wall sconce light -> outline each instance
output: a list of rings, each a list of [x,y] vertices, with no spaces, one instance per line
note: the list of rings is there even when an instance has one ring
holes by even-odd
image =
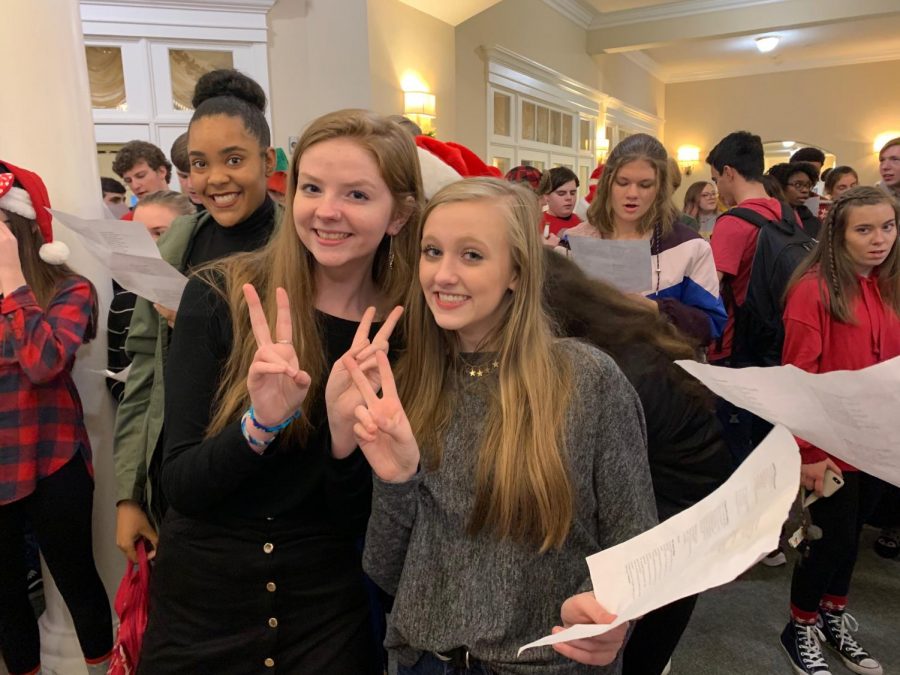
[[[595,140],[595,145],[597,158],[598,162],[604,162],[609,153],[610,145],[609,139],[602,135],[599,132]]]
[[[425,134],[433,133],[435,129],[435,95],[424,91],[404,91],[404,116],[419,126]]]
[[[699,163],[700,151],[699,147],[690,145],[683,145],[678,148],[677,153],[677,163],[685,175],[691,175],[693,170]]]
[[[900,137],[900,131],[895,130],[891,130],[879,134],[873,141],[873,151],[879,155],[881,150],[886,143],[892,139]]]

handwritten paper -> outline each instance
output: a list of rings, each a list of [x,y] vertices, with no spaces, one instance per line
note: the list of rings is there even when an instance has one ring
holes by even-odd
[[[799,489],[800,457],[796,442],[787,428],[777,426],[723,485],[699,503],[633,539],[587,558],[595,596],[602,606],[618,617],[610,624],[579,624],[526,645],[519,652],[535,647],[600,635],[619,625],[679,599],[731,581],[777,547],[782,527]]]
[[[88,220],[56,210],[48,209],[57,220],[81,237],[87,250],[109,270],[110,274],[123,288],[151,301],[176,310],[188,279],[160,257],[158,248],[144,225],[138,222],[106,219]]]
[[[626,293],[642,293],[651,289],[651,255],[650,242],[645,240],[608,240],[599,238],[579,236],[569,236],[567,240],[575,263],[589,276],[609,283]]]
[[[862,470],[900,487],[900,424],[896,421],[900,407],[900,356],[891,360],[860,370],[812,374],[792,366],[732,369],[700,364],[692,361],[677,361],[679,365],[718,395],[772,423],[784,425],[797,436]]]

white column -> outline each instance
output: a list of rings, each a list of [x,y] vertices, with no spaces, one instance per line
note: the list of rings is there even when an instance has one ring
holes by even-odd
[[[4,120],[0,124],[0,158],[38,173],[45,180],[53,207],[89,218],[103,217],[85,54],[77,0],[3,0],[0,40],[7,58],[0,88],[0,108]],[[93,281],[100,297],[100,325],[97,339],[79,351],[75,369],[75,380],[81,396],[94,454],[95,483],[94,502],[94,546],[96,562],[111,598],[123,571],[123,561],[115,546],[114,475],[112,465],[112,441],[114,414],[111,398],[100,375],[94,372],[106,368],[106,319],[111,293],[110,277],[63,226],[54,223],[54,235],[69,244],[71,250],[70,265]],[[86,672],[69,614],[45,568],[44,574],[47,610],[40,620],[44,674],[77,675]]]

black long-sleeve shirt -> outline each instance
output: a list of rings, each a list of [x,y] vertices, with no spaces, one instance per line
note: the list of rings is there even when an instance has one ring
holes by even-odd
[[[165,442],[162,469],[162,486],[171,507],[189,517],[216,522],[227,522],[232,518],[291,517],[317,531],[364,532],[371,496],[371,472],[359,449],[345,460],[333,460],[330,450],[330,435],[321,392],[310,409],[311,430],[303,448],[284,442],[284,436],[277,437],[264,454],[254,453],[241,433],[239,418],[234,420],[220,434],[204,439],[222,369],[234,343],[229,308],[219,292],[194,277],[186,287],[171,345],[166,370]],[[319,313],[328,368],[349,349],[359,324]]]

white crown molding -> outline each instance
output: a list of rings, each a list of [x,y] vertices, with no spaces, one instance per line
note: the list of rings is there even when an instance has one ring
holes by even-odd
[[[497,45],[479,47],[478,52],[486,62],[488,82],[521,91],[528,91],[533,95],[573,105],[588,114],[597,115],[608,96],[602,92],[504,47]]]
[[[147,9],[182,9],[210,12],[221,11],[263,13],[268,12],[277,0],[87,0],[80,3],[83,4],[115,6],[132,6]]]
[[[268,38],[267,13],[275,0],[219,0],[204,2],[192,0],[82,0],[80,4],[82,31],[85,36],[108,36],[161,39],[178,39],[259,43],[265,44]]]
[[[546,4],[558,12],[584,29],[590,29],[597,13],[592,8],[586,7],[583,3],[578,0],[543,0]]]
[[[656,115],[650,113],[626,103],[620,99],[609,96],[606,102],[606,108],[607,115],[615,118],[619,118],[623,115],[628,117],[630,121],[637,121],[643,123],[647,129],[652,129],[653,133],[657,133],[657,129],[664,123],[664,119]]]
[[[666,82],[665,75],[665,70],[662,66],[643,51],[630,51],[620,53],[620,55],[626,58],[644,70],[652,76],[659,80]]]
[[[694,72],[689,74],[680,74],[668,72],[663,67],[660,79],[666,84],[673,84],[767,74],[843,66],[848,66],[889,61],[900,61],[900,49],[889,51],[884,51],[870,55],[850,58],[842,57],[815,59],[776,66],[762,64],[757,66],[752,66],[737,68],[726,68]]]
[[[616,27],[651,21],[665,20],[690,16],[707,13],[739,9],[782,2],[784,0],[684,0],[678,2],[606,13],[594,12],[592,21],[589,27],[591,30]]]

